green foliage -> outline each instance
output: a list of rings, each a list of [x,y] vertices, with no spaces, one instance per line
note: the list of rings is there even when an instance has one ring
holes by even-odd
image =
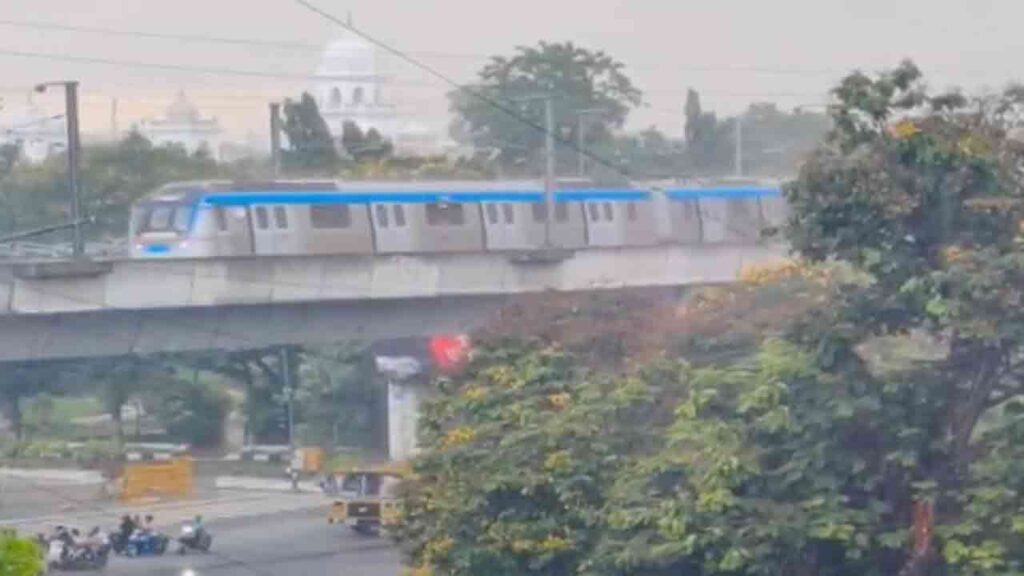
[[[299,374],[299,382],[297,398],[297,417],[304,431],[302,438],[304,442],[322,446],[339,445],[354,448],[375,448],[379,445],[380,423],[384,417],[385,387],[374,381],[374,368],[369,356],[360,348],[348,346],[318,348],[315,354],[305,355]]]
[[[349,156],[358,163],[370,161],[379,162],[391,156],[393,152],[393,146],[390,141],[385,140],[376,128],[371,128],[364,134],[357,124],[352,121],[348,120],[343,123],[343,128],[341,142],[344,149]]]
[[[807,260],[831,263],[846,274],[809,276],[814,287],[796,291],[784,282],[761,285],[746,299],[728,293],[717,301],[734,315],[704,348],[683,332],[700,326],[701,307],[713,299],[690,299],[674,325],[663,308],[604,311],[604,323],[580,321],[581,309],[517,308],[502,323],[525,324],[538,339],[568,332],[574,355],[508,343],[485,351],[458,382],[446,383],[423,417],[425,453],[416,463],[400,532],[415,563],[445,573],[757,576],[779,575],[866,576],[1024,575],[1024,441],[1024,231],[1024,146],[1008,136],[1024,104],[1024,89],[1015,89],[975,102],[954,94],[930,95],[915,67],[909,63],[873,78],[853,73],[836,88],[831,132],[786,192],[792,212],[788,235]],[[747,305],[763,301],[777,314],[785,291],[812,303],[793,307],[800,321],[777,323]],[[616,352],[635,355],[615,364],[596,361]],[[682,365],[678,356],[697,353],[700,361]]]
[[[155,147],[141,135],[134,132],[115,144],[90,145],[83,148],[80,174],[83,196],[83,214],[96,219],[96,223],[85,228],[89,239],[122,238],[128,229],[129,207],[133,201],[153,191],[157,187],[174,180],[193,180],[212,177],[218,174],[218,167],[209,157],[190,155],[182,148],[173,146]],[[0,160],[0,232],[8,233],[67,222],[69,202],[66,185],[66,166],[62,156],[53,156],[39,164],[16,163],[5,171]]]
[[[585,134],[588,145],[608,140],[611,128],[623,126],[630,109],[641,104],[641,95],[623,71],[624,65],[601,51],[590,51],[570,43],[541,43],[536,47],[519,47],[512,57],[495,56],[479,73],[479,82],[469,91],[453,91],[449,97],[452,111],[457,117],[452,127],[453,136],[478,148],[499,151],[498,160],[505,169],[524,171],[541,167],[544,133],[535,127],[544,125],[544,105],[539,101],[526,102],[522,99],[546,95],[552,97],[557,136],[576,142],[578,135],[577,111],[602,109],[602,115],[588,115]],[[563,173],[575,163],[575,152],[562,146],[557,161]],[[494,106],[494,101],[511,110],[513,114]],[[522,122],[525,117],[535,126]]]
[[[303,175],[320,175],[333,176],[339,167],[339,158],[333,138],[326,123],[320,114],[316,101],[309,93],[303,93],[298,101],[288,99],[283,106],[284,120],[282,128],[288,140],[288,148],[282,152],[282,167],[289,173]]]
[[[157,409],[157,415],[166,428],[169,435],[196,447],[217,447],[222,439],[225,418],[230,408],[230,399],[224,391],[213,386],[196,381],[187,381],[181,380],[174,385],[163,388],[160,393],[160,399]]]
[[[18,538],[7,535],[0,535],[0,576],[38,576],[44,569],[42,554],[35,542],[26,538]]]
[[[584,566],[600,535],[606,486],[624,464],[629,451],[643,451],[652,438],[651,427],[670,416],[655,399],[668,397],[686,370],[672,366],[661,368],[656,379],[612,378],[590,374],[575,365],[572,357],[554,350],[529,347],[506,347],[481,352],[463,379],[443,384],[438,400],[426,406],[421,424],[427,455],[417,462],[405,509],[405,522],[397,534],[409,548],[415,563],[429,565],[446,574],[572,574]]]

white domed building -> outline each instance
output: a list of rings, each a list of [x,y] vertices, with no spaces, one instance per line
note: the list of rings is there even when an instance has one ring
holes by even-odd
[[[66,129],[63,115],[48,114],[33,103],[22,107],[0,111],[0,144],[13,144],[19,146],[21,159],[34,163],[43,161],[52,154],[63,154],[66,148]]]
[[[180,145],[191,155],[204,148],[215,159],[219,159],[223,131],[217,119],[212,117],[203,117],[196,106],[185,96],[184,92],[179,92],[174,101],[166,108],[162,117],[142,120],[135,128],[156,146],[169,145]]]
[[[451,143],[448,139],[433,132],[425,125],[403,117],[397,106],[389,100],[389,78],[380,71],[377,50],[372,44],[356,38],[334,40],[324,50],[314,76],[314,92],[320,112],[334,137],[340,141],[345,121],[353,121],[364,133],[372,127],[393,143],[398,154],[415,155],[443,154]]]

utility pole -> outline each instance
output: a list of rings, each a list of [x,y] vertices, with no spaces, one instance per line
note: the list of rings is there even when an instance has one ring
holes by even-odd
[[[79,175],[79,167],[80,145],[77,82],[72,81],[65,84],[66,102],[68,185],[72,195],[71,218],[74,225],[73,230],[72,254],[74,258],[80,258],[84,256],[84,242],[81,223],[82,216]]]
[[[280,108],[280,104],[276,102],[272,102],[269,106],[270,116],[270,131],[271,155],[273,172],[274,178],[278,177],[281,169],[280,154],[280,117],[279,112]]]
[[[546,212],[544,245],[546,249],[552,247],[551,226],[555,211],[554,201],[555,169],[554,132],[555,128],[554,124],[553,99],[548,95],[544,100],[545,106],[545,145],[546,165],[545,176],[545,196]]]
[[[282,346],[279,350],[279,358],[283,387],[282,393],[286,404],[287,420],[287,434],[289,447],[294,451],[295,446],[294,437],[294,417],[293,402],[295,393],[291,379],[291,375],[288,357],[288,352],[286,347]]]
[[[70,213],[72,228],[72,254],[75,259],[84,257],[84,241],[82,231],[82,215],[79,178],[79,167],[80,145],[78,107],[78,81],[63,81],[38,84],[34,89],[39,93],[45,92],[48,86],[63,86],[65,90],[65,114],[67,133],[66,151],[67,163],[67,180],[70,197]]]
[[[742,153],[742,119],[738,114],[735,119],[735,143],[734,166],[735,174],[738,178],[743,175],[743,168],[742,164],[743,160]]]
[[[584,136],[585,120],[587,116],[598,115],[603,115],[605,110],[597,108],[585,109],[576,111],[577,119],[577,145],[578,157],[577,174],[580,179],[586,176],[586,169],[585,138]]]

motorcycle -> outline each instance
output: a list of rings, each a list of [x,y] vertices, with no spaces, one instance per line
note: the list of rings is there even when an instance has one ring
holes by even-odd
[[[46,564],[49,569],[60,570],[102,570],[109,560],[110,544],[106,536],[94,528],[86,541],[77,542],[68,532],[60,530],[53,536],[48,538],[44,537],[39,540],[45,543],[46,555]]]
[[[192,523],[186,523],[181,528],[181,533],[178,539],[178,551],[179,555],[184,555],[189,550],[197,550],[205,553],[209,551],[212,544],[212,536],[207,530]]]
[[[166,552],[169,542],[169,538],[165,535],[150,531],[135,531],[124,545],[124,555],[130,557],[153,555],[162,555]]]

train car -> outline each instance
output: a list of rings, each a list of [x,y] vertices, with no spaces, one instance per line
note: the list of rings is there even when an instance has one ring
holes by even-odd
[[[780,189],[777,184],[755,180],[724,179],[685,186],[667,186],[659,192],[666,200],[668,219],[666,236],[681,243],[693,243],[710,244],[759,242],[766,230],[780,226],[785,221],[785,208]]]
[[[346,182],[322,181],[226,182],[218,181],[169,184],[133,206],[130,231],[133,258],[194,258],[275,255],[333,254],[389,254],[535,250],[549,245],[564,248],[646,246],[662,242],[691,244],[759,241],[763,229],[780,225],[786,214],[778,187],[740,183],[698,184],[694,185],[648,184],[638,187],[604,188],[582,181],[559,181],[553,195],[554,217],[549,225],[543,184],[535,181],[476,182]]]

